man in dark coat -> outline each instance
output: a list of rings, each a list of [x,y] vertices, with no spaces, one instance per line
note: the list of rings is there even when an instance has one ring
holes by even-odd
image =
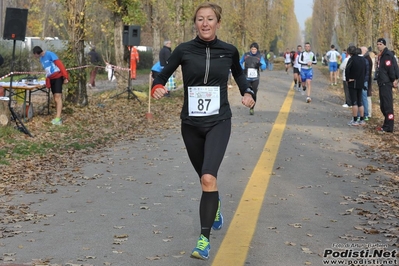
[[[171,42],[170,40],[166,40],[165,39],[163,48],[160,50],[159,55],[159,60],[161,68],[161,69],[164,68],[167,63],[167,61],[169,58],[172,52],[171,47]],[[170,91],[172,88],[173,87],[172,84],[176,84],[174,82],[174,74],[172,74],[168,81],[167,85],[168,89],[168,93],[166,95],[168,98],[170,95]]]
[[[164,43],[163,48],[160,50],[159,55],[159,59],[161,67],[163,67],[167,64],[167,60],[168,60],[170,56],[172,51],[171,48],[171,41],[169,40],[165,40]]]
[[[396,59],[392,53],[386,46],[386,40],[380,37],[377,41],[377,47],[380,52],[378,56],[376,74],[376,78],[379,89],[380,109],[383,114],[385,118],[382,126],[376,129],[380,132],[393,132],[394,128],[394,120],[393,99],[392,88],[398,86],[399,71]]]
[[[101,63],[101,59],[99,55],[96,51],[95,46],[92,46],[90,51],[88,54],[89,58],[90,56],[90,61],[92,65],[91,68],[92,68],[90,72],[90,79],[89,84],[88,84],[90,88],[94,88],[95,86],[95,80],[98,68],[98,67]]]

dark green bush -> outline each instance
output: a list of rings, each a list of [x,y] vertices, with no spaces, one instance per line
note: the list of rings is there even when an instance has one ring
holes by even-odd
[[[29,56],[28,55],[28,51],[19,47],[16,44],[14,63],[14,72],[24,72],[29,71],[30,67],[30,60],[28,60]],[[0,77],[2,77],[10,73],[12,60],[12,53],[13,49],[7,45],[2,44],[1,46],[0,44],[0,54],[3,58],[4,59],[4,63],[0,66]]]
[[[152,51],[140,52],[139,50],[140,62],[137,67],[139,69],[151,69],[151,68],[153,64],[153,56]]]

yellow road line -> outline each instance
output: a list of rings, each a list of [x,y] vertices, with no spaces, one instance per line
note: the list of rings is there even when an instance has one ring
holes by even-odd
[[[272,174],[275,161],[286,125],[289,113],[295,93],[292,84],[285,100],[280,110],[258,162],[257,163],[242,196],[234,216],[224,238],[212,264],[213,266],[240,265],[244,265],[254,232],[256,228],[259,215],[263,202],[270,178]]]

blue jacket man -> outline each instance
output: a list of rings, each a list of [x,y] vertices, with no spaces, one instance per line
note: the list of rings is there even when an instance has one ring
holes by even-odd
[[[250,45],[250,51],[246,53],[241,57],[240,62],[245,74],[247,79],[251,86],[254,93],[254,99],[256,103],[256,97],[258,89],[260,78],[260,70],[266,70],[266,63],[264,57],[260,54],[259,49],[259,45],[255,42]],[[250,110],[250,115],[254,115],[254,105]]]

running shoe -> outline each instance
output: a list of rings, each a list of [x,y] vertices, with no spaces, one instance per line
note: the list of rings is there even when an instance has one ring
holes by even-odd
[[[221,209],[221,202],[219,198],[218,207],[218,208],[213,225],[212,224],[212,229],[214,230],[218,230],[222,229],[223,225],[223,216],[220,209]]]
[[[364,121],[369,121],[369,117],[367,116],[365,116]]]
[[[352,126],[359,126],[359,124],[356,120],[355,122],[353,119],[347,123],[349,124],[347,125]]]
[[[377,127],[376,129],[378,133],[384,133],[385,132],[383,128],[381,127]]]
[[[348,103],[347,105],[346,103],[342,105],[342,107],[347,108],[349,108]]]
[[[363,120],[359,120],[361,121],[358,121],[358,123],[361,127],[362,126],[366,125],[366,122]]]
[[[254,109],[252,108],[251,107],[249,111],[250,115],[254,115]]]
[[[191,254],[192,259],[193,258],[205,260],[209,259],[210,245],[209,241],[206,237],[201,234],[198,241],[197,240],[197,245],[193,250]]]
[[[306,98],[306,103],[310,103],[311,102],[311,98],[309,97]]]
[[[62,125],[62,119],[60,118],[55,118],[50,122],[54,125]]]

